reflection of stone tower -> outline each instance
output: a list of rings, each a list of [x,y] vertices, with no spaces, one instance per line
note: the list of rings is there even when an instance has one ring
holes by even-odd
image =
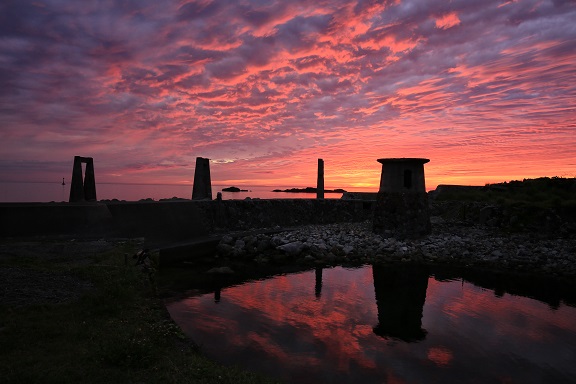
[[[194,200],[203,200],[205,199],[212,200],[211,180],[210,173],[209,159],[200,157],[196,157],[196,165],[194,179],[192,198]]]
[[[75,156],[74,161],[72,178],[70,191],[69,202],[96,201],[96,190],[94,169],[93,158],[87,157]],[[86,163],[85,177],[82,176],[82,163]]]
[[[377,198],[373,222],[373,231],[386,237],[407,238],[419,237],[430,233],[431,229],[427,194],[425,189],[424,166],[429,160],[420,158],[390,158],[388,159],[379,159],[378,162],[382,163],[382,170],[380,186]]]
[[[373,329],[374,333],[382,337],[390,337],[409,342],[421,341],[426,337],[427,331],[422,328],[422,314],[425,301],[429,275],[426,269],[422,268],[414,269],[402,269],[379,266],[373,266],[373,275],[378,313],[378,325]]]

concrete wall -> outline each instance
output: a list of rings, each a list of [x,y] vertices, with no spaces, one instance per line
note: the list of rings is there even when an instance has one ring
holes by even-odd
[[[88,203],[6,203],[0,204],[0,237],[58,236],[65,237],[145,237],[154,241],[179,240],[191,239],[229,230],[245,230],[259,228],[287,227],[308,224],[361,221],[371,218],[372,210],[371,203],[359,201],[329,199],[325,200],[307,199],[279,199],[263,200],[248,200],[198,201],[126,202]]]
[[[101,203],[1,203],[0,208],[0,237],[52,236],[69,236],[86,235],[101,236],[109,230],[113,224],[114,220],[107,206]]]

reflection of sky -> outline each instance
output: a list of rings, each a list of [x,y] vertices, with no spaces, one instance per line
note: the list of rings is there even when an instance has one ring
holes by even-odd
[[[193,297],[169,304],[168,309],[175,320],[203,349],[209,356],[221,361],[240,364],[252,369],[274,374],[284,370],[285,379],[294,382],[455,382],[478,382],[501,381],[524,383],[576,380],[576,325],[570,319],[576,318],[576,308],[562,306],[557,310],[550,309],[547,305],[528,298],[508,295],[498,298],[492,292],[461,281],[439,282],[429,278],[426,303],[423,310],[422,327],[429,332],[423,342],[411,343],[378,337],[372,330],[379,323],[371,267],[351,270],[337,268],[324,270],[322,293],[319,299],[314,296],[315,276],[314,271],[255,282],[222,290],[221,301],[216,304],[213,295]]]

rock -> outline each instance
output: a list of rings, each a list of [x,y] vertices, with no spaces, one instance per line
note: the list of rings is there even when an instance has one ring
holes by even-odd
[[[228,235],[224,235],[220,241],[221,244],[232,244],[234,242],[234,238],[232,236]]]
[[[304,249],[304,245],[303,243],[299,241],[295,241],[295,242],[288,243],[283,245],[278,246],[275,248],[284,252],[290,256],[296,256],[300,254],[303,250]]]
[[[255,246],[253,245],[257,242],[257,238],[254,236],[245,236],[245,237],[241,239],[244,241],[247,247],[248,247]]]
[[[211,269],[206,272],[208,274],[234,274],[235,272],[229,267],[225,267],[227,266],[223,267],[216,267]]]
[[[272,248],[272,244],[269,238],[263,238],[259,240],[258,241],[256,247],[258,251],[259,252],[263,252],[267,250],[268,249]]]
[[[342,251],[345,255],[349,255],[354,249],[355,248],[349,245],[342,247]]]
[[[216,249],[216,250],[219,255],[225,257],[229,256],[233,253],[234,249],[234,247],[228,244],[219,243]]]
[[[287,241],[281,237],[277,235],[276,235],[272,237],[271,242],[273,246],[277,247],[282,245],[286,243]]]

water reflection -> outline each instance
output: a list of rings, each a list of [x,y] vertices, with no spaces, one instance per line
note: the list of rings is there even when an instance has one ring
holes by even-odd
[[[316,268],[315,271],[315,295],[316,299],[321,297],[322,285],[322,274],[323,268]]]
[[[497,292],[468,282],[475,278],[486,286],[505,281],[504,277],[482,274],[459,277],[455,271],[378,267],[368,266],[356,269],[330,268],[277,276],[263,280],[242,282],[238,279],[205,283],[203,287],[188,286],[189,296],[167,300],[167,307],[174,319],[190,337],[200,344],[207,355],[224,363],[238,364],[292,382],[371,383],[376,382],[437,383],[450,382],[508,382],[513,383],[576,382],[576,323],[576,309],[565,304],[574,294],[574,288],[558,285],[545,295],[546,303],[520,296],[518,289],[523,283],[498,284]],[[512,289],[515,295],[507,294]]]
[[[389,268],[382,266],[373,266],[373,277],[378,315],[378,324],[374,329],[374,333],[382,337],[390,337],[399,339],[406,342],[414,342],[422,340],[426,337],[427,331],[422,328],[422,313],[426,298],[429,274],[427,269],[423,267],[409,268]]]

